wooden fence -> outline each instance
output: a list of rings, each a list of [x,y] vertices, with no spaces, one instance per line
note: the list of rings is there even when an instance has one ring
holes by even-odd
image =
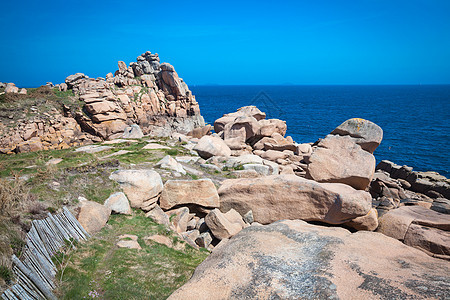
[[[52,215],[48,212],[48,217],[42,220],[36,220],[32,222],[32,226],[26,237],[26,242],[22,254],[22,259],[20,261],[14,254],[12,258],[13,266],[13,272],[17,282],[11,288],[7,290],[1,295],[2,299],[8,300],[23,299],[57,299],[51,291],[56,287],[54,281],[57,272],[57,268],[52,260],[52,256],[58,252],[67,242],[73,239],[78,241],[87,239],[89,235],[66,207],[63,207],[62,213]]]

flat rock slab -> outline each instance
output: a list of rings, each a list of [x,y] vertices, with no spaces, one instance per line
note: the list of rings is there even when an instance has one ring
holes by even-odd
[[[99,159],[107,159],[107,158],[123,155],[131,152],[133,151],[124,150],[120,150],[118,151],[113,153],[102,157]]]
[[[91,154],[94,153],[105,151],[114,148],[110,146],[91,145],[86,145],[88,146],[85,146],[75,149],[75,152],[83,152]]]
[[[51,159],[45,163],[47,164],[45,165],[56,165],[63,161],[63,159],[59,158],[53,158],[55,159]]]
[[[450,290],[450,262],[433,258],[396,240],[378,233],[361,231],[353,234],[342,228],[333,228],[313,225],[297,220],[287,220],[264,226],[251,226],[243,230],[220,247],[216,247],[211,255],[197,267],[192,277],[187,283],[172,294],[168,299],[330,299],[446,299]]]
[[[198,180],[168,180],[165,184],[160,199],[160,204],[161,208],[166,210],[179,205],[187,205],[185,204],[199,205],[203,207],[214,208],[219,207],[219,196],[215,186],[211,179],[200,179]]]
[[[101,144],[108,145],[114,144],[127,143],[134,143],[139,142],[138,140],[130,139],[113,139],[115,140],[105,141]]]
[[[433,256],[450,260],[450,216],[419,206],[405,206],[390,211],[382,216],[379,220],[379,228],[376,230],[386,235],[402,241],[406,244],[420,249]]]
[[[150,143],[148,144],[141,149],[150,150],[158,150],[171,149],[170,147],[155,143]]]
[[[137,241],[138,239],[139,238],[135,235],[124,234],[124,235],[119,236],[120,241],[115,244],[120,248],[137,249],[141,249],[141,247]]]
[[[179,162],[184,163],[196,163],[200,158],[201,157],[195,156],[178,156],[174,158]]]
[[[180,250],[184,248],[185,247],[181,244],[174,245],[172,241],[172,239],[167,236],[161,235],[156,235],[158,234],[150,236],[144,238],[145,243],[148,244],[152,242],[153,242],[164,245],[170,248],[172,248],[176,250]]]

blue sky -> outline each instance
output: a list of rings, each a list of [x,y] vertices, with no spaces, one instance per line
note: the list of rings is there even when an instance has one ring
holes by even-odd
[[[450,84],[450,0],[366,0],[344,1],[319,0],[299,1],[134,1],[84,1],[3,1],[0,13],[0,26],[2,33],[2,44],[0,48],[0,82],[14,82],[21,87],[38,86],[47,82],[60,83],[70,74],[81,72],[91,77],[103,76],[116,70],[118,60],[123,60],[128,64],[146,50],[159,53],[161,61],[173,64],[179,74],[189,85],[216,84]]]

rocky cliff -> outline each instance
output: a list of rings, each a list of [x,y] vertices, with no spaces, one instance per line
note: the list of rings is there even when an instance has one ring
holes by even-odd
[[[145,134],[151,134],[161,136],[169,135],[174,131],[187,133],[197,127],[204,126],[204,121],[197,102],[186,84],[178,75],[173,66],[167,63],[160,63],[159,55],[147,51],[127,66],[123,61],[118,61],[118,69],[114,74],[108,73],[105,78],[90,78],[82,73],[67,76],[65,82],[55,86],[48,84],[31,93],[21,94],[11,89],[4,91],[9,98],[9,109],[3,109],[0,118],[0,153],[24,152],[45,149],[60,149],[120,137],[129,125],[138,124]],[[53,91],[57,91],[66,97],[55,97]],[[7,94],[14,94],[13,99]],[[50,96],[54,97],[49,101]]]

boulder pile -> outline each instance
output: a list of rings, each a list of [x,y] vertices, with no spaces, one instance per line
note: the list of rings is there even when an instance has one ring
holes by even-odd
[[[196,138],[186,137],[189,145],[206,161],[205,167],[214,170],[229,170],[239,179],[230,179],[223,182],[218,191],[220,198],[220,209],[223,213],[233,208],[243,216],[250,211],[256,223],[267,224],[284,219],[297,219],[335,224],[356,230],[377,230],[379,219],[390,211],[403,206],[420,206],[446,214],[450,212],[449,180],[434,172],[413,172],[410,167],[396,165],[387,161],[381,161],[377,167],[373,153],[382,140],[383,132],[379,126],[367,120],[356,118],[345,121],[324,138],[314,143],[297,144],[289,136],[285,137],[287,127],[284,121],[273,119],[266,120],[266,114],[253,106],[246,106],[233,113],[227,114],[215,121],[214,126],[215,133]],[[449,228],[440,226],[438,230],[443,230],[440,242],[433,241],[433,237],[422,235],[423,239],[429,241],[429,246],[425,246],[425,241],[415,246],[437,257],[446,257],[448,251],[432,245],[450,243],[448,236]],[[400,240],[411,245],[414,243],[401,237]],[[390,222],[385,222],[384,228],[391,226]],[[390,230],[378,229],[386,233]]]
[[[119,170],[112,173],[109,177],[119,183],[124,193],[117,193],[108,198],[104,206],[116,213],[128,213],[129,207],[119,207],[117,199],[128,199],[132,207],[141,209],[146,212],[146,216],[150,218],[155,222],[163,225],[178,234],[180,238],[195,248],[202,247],[212,250],[220,241],[232,237],[245,227],[250,226],[249,222],[246,223],[240,214],[232,209],[223,214],[219,209],[220,205],[219,196],[215,185],[210,179],[188,180],[169,180],[163,185],[160,175],[156,171],[146,170]],[[80,213],[82,226],[85,216]],[[104,205],[98,205],[99,209]]]

